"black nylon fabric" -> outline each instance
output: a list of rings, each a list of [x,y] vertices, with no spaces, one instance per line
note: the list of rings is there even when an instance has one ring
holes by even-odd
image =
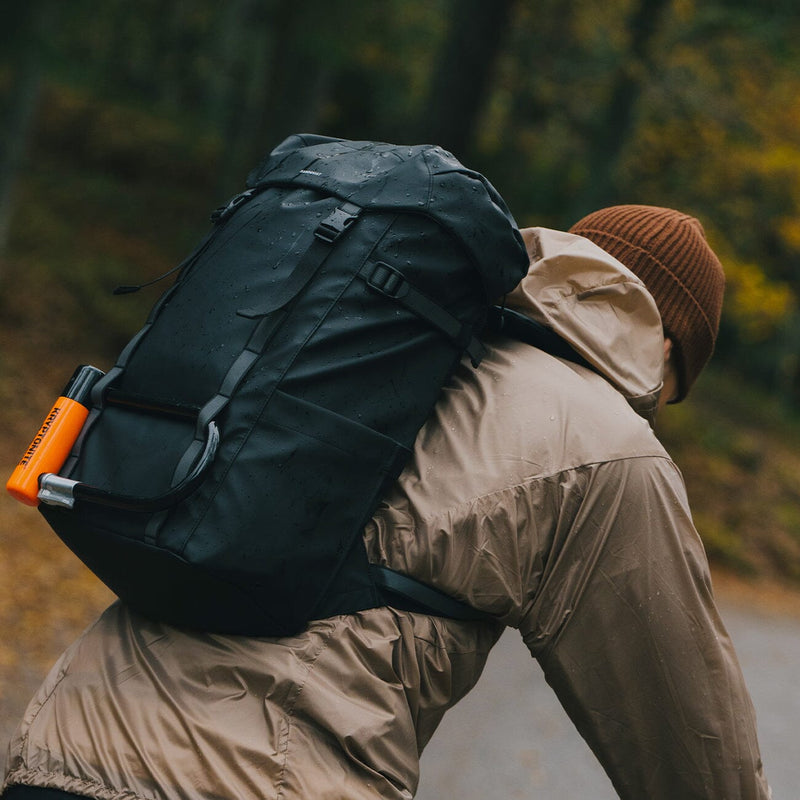
[[[429,145],[400,146],[334,139],[308,134],[299,134],[286,139],[264,163],[251,172],[246,182],[249,187],[280,184],[285,181],[321,190],[370,209],[392,210],[406,214],[423,214],[432,218],[467,251],[482,279],[487,297],[498,298],[519,281],[520,249],[525,250],[521,237],[513,221],[510,237],[508,224],[511,218],[504,201],[484,175],[465,168],[451,153]],[[491,241],[491,252],[486,248]]]
[[[415,438],[466,345],[367,283],[373,264],[386,264],[433,302],[461,328],[478,336],[493,300],[515,286],[527,271],[528,259],[515,222],[490,184],[438,148],[339,141],[306,135],[290,137],[247,179],[250,190],[220,215],[215,235],[183,272],[113,376],[114,406],[99,399],[68,476],[78,482],[75,508],[39,507],[54,529],[111,589],[141,613],[179,625],[249,635],[284,635],[297,632],[312,618],[373,607],[383,602],[368,567],[360,535],[385,489],[405,465]],[[172,508],[155,513],[105,506],[78,493],[84,484],[108,493],[139,497],[159,496],[180,482],[201,450],[209,421],[219,430],[219,446],[199,488]],[[319,238],[320,224],[349,218],[335,242]],[[294,296],[271,313],[257,314],[288,284]],[[308,252],[315,257],[309,280],[297,281],[294,270]],[[361,211],[341,213],[344,201],[359,204]],[[184,412],[193,406],[201,410],[195,421]]]

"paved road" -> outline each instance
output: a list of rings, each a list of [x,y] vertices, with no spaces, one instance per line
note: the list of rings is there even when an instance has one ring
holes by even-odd
[[[447,716],[422,758],[422,782],[416,799],[503,800],[614,800],[617,796],[601,768],[573,728],[515,632],[508,631],[497,645],[475,690]],[[733,639],[757,711],[762,755],[775,800],[800,800],[800,619],[723,605],[723,617]]]

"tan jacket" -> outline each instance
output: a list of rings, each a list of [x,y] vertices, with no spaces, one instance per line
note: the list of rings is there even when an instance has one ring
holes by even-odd
[[[496,616],[495,622],[458,622],[384,608],[315,622],[301,636],[276,640],[185,633],[135,616],[116,603],[64,654],[33,701],[10,748],[8,782],[58,787],[97,798],[258,798],[355,800],[413,797],[418,781],[418,757],[446,710],[471,689],[505,624],[518,628],[560,700],[624,798],[674,800],[767,798],[770,794],[761,770],[753,711],[731,644],[715,610],[703,548],[693,526],[681,476],[650,428],[664,368],[661,325],[653,300],[633,274],[585,239],[541,228],[524,231],[532,258],[531,270],[507,303],[549,324],[567,338],[596,369],[579,367],[518,342],[495,337],[480,368],[460,367],[418,438],[413,459],[368,525],[364,537],[370,558],[444,590]]]

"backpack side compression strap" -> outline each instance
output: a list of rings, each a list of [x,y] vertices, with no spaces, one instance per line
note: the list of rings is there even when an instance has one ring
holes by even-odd
[[[379,565],[370,564],[369,569],[372,577],[387,604],[401,609],[459,620],[478,620],[495,619],[491,615],[481,612],[458,600],[440,591],[403,574]]]
[[[384,262],[372,262],[368,261],[358,274],[371,289],[402,305],[438,329],[459,347],[464,349],[471,359],[473,366],[477,367],[486,352],[482,343],[472,332],[470,326],[464,325],[451,314],[420,291],[396,268]]]

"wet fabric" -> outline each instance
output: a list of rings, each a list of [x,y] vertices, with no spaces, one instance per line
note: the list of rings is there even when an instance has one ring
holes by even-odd
[[[193,634],[148,622],[115,605],[63,656],[32,703],[11,746],[7,781],[60,788],[97,798],[258,797],[281,798],[411,798],[417,787],[420,754],[447,709],[473,687],[503,626],[516,627],[565,709],[607,772],[621,798],[762,800],[770,795],[760,764],[754,712],[728,635],[715,608],[705,554],[692,520],[681,475],[650,426],[661,385],[663,339],[655,305],[636,277],[585,239],[536,228],[525,232],[532,270],[508,302],[538,319],[545,319],[591,362],[590,368],[563,361],[521,343],[494,337],[479,369],[459,368],[416,441],[413,459],[387,495],[363,534],[370,559],[432,585],[495,616],[496,622],[455,622],[383,608],[319,621],[298,637],[272,640]],[[533,290],[543,272],[549,291]],[[530,719],[530,740],[540,734]]]
[[[483,351],[479,338],[495,298],[516,287],[528,268],[527,248],[505,203],[485,177],[467,169],[439,146],[355,142],[303,134],[287,137],[248,178],[248,188],[211,216],[215,226],[184,264],[111,368],[93,387],[90,415],[71,455],[39,510],[57,534],[116,595],[143,615],[182,627],[249,636],[290,636],[304,629],[309,620],[381,606],[384,599],[361,545],[360,534],[385,490],[399,475],[443,385],[465,352],[477,364]]]

